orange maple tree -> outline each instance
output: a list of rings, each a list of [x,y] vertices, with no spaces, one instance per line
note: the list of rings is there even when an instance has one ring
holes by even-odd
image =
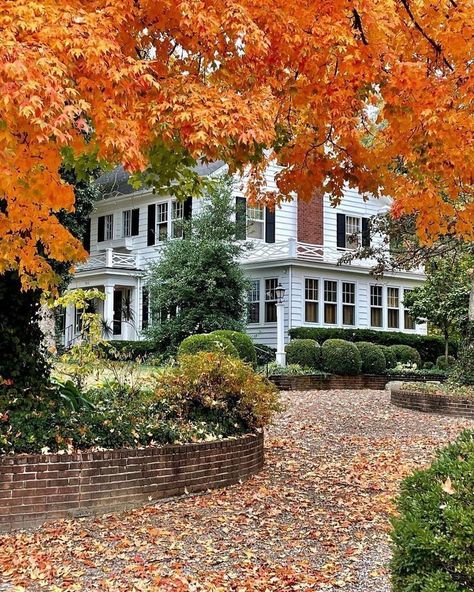
[[[149,151],[156,142],[173,147],[177,142],[193,159],[225,159],[234,170],[250,165],[249,197],[271,200],[290,198],[295,191],[301,199],[308,199],[316,189],[327,191],[338,201],[345,183],[375,194],[390,194],[394,199],[394,213],[416,213],[420,237],[428,239],[450,232],[472,240],[474,233],[473,179],[472,44],[474,29],[474,4],[456,0],[292,0],[49,0],[0,0],[0,151],[0,272],[18,270],[24,286],[50,287],[56,279],[47,260],[76,261],[86,256],[81,246],[56,219],[58,210],[74,208],[73,189],[62,181],[58,172],[66,149],[76,155],[90,154],[135,171],[145,168]],[[262,170],[274,158],[284,167],[278,177],[279,194],[262,196]]]

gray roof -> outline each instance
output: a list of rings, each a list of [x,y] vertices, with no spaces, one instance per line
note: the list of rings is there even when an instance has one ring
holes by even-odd
[[[129,184],[130,175],[121,164],[111,171],[105,173],[96,180],[95,184],[99,189],[104,198],[116,197],[123,195],[131,194],[138,191]],[[208,176],[226,164],[222,161],[216,161],[211,163],[200,163],[192,169],[201,176]]]

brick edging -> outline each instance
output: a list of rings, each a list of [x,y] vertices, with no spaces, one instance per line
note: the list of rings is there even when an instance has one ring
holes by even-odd
[[[474,399],[453,396],[437,393],[431,393],[409,390],[395,386],[391,388],[391,403],[395,406],[416,411],[451,416],[466,417],[474,420]]]
[[[367,375],[348,376],[332,375],[326,377],[322,377],[318,375],[275,375],[268,377],[280,390],[343,390],[347,389],[354,390],[360,390],[364,389],[375,390],[384,390],[387,384],[392,381],[408,380],[413,381],[423,381],[427,378],[403,376],[387,375]],[[439,376],[434,376],[429,379],[443,381],[445,377]]]
[[[92,452],[79,452],[66,455],[11,455],[0,457],[0,532],[6,532],[14,529],[35,527],[48,520],[52,519],[112,512],[153,500],[161,499],[185,493],[193,493],[231,485],[248,478],[262,469],[264,461],[264,449],[263,434],[259,433],[217,441],[136,449],[122,449]]]

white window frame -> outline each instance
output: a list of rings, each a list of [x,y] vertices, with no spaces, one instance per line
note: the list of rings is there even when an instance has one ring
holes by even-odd
[[[384,286],[379,284],[369,284],[369,324],[370,328],[378,329],[382,329],[385,327],[384,318],[384,305],[385,301],[384,292],[385,294]],[[381,290],[381,305],[374,305],[372,301],[372,288],[376,288]],[[377,309],[381,310],[381,325],[374,325],[372,322],[372,309]]]
[[[320,312],[321,292],[321,278],[317,277],[312,277],[304,277],[303,293],[304,295],[304,308],[303,312],[304,318],[304,323],[312,325],[319,325],[321,316]],[[307,298],[307,293],[306,282],[308,281],[316,282],[317,300]],[[306,317],[306,304],[309,303],[315,304],[316,312],[316,321],[308,321]]]
[[[113,240],[114,236],[114,215],[113,213],[111,214],[105,214],[104,217],[104,241],[111,240]]]
[[[251,206],[247,204],[246,207],[246,235],[248,239],[263,241],[265,240],[265,207],[263,206],[255,205]],[[262,236],[252,236],[252,227],[261,229],[257,234]],[[257,211],[260,214],[257,217]]]
[[[267,281],[271,281],[275,282],[275,290],[279,283],[279,278],[274,276],[270,277],[263,278],[263,288],[264,292],[263,305],[263,322],[267,325],[272,324],[276,324],[276,306],[277,300],[276,296],[270,299],[268,296],[269,291],[267,289]],[[275,303],[275,321],[267,321],[267,303]]]
[[[345,248],[351,250],[355,250],[361,246],[362,242],[362,217],[355,216],[351,215],[346,215],[345,218]]]
[[[183,233],[182,222],[184,219],[184,202],[177,200],[171,200],[171,221],[170,219],[171,226],[169,235],[172,238],[183,238]]]
[[[323,304],[323,313],[322,320],[323,324],[332,327],[338,326],[340,313],[339,312],[339,291],[340,293],[339,281],[336,279],[331,279],[323,278],[322,288],[323,290],[322,296]],[[326,285],[329,281],[330,282],[336,285],[335,301],[331,301],[326,299]],[[326,322],[326,305],[335,305],[335,323],[330,323]]]
[[[129,209],[127,210],[123,210],[122,215],[122,235],[124,238],[133,236],[132,235],[132,211],[133,210]]]
[[[155,225],[156,241],[159,243],[169,239],[182,238],[183,234],[182,228],[180,229],[176,228],[176,223],[184,220],[184,202],[174,199],[169,199],[167,200],[163,200],[156,203],[156,221]],[[162,231],[166,230],[166,237],[162,236],[160,232],[160,226]]]
[[[247,294],[247,325],[259,325],[261,322],[261,281],[259,277],[250,279],[251,286]],[[258,320],[252,322],[250,319],[249,309],[252,304],[257,304],[256,308],[257,312]]]
[[[416,331],[416,325],[415,321],[408,312],[405,308],[404,303],[405,294],[412,291],[414,289],[412,288],[408,288],[402,287],[403,293],[403,299],[401,303],[402,307],[403,325],[404,330],[407,331]],[[407,327],[406,319],[407,315],[412,320],[413,326],[411,327]]]
[[[398,331],[401,329],[400,324],[401,326],[401,305],[400,307],[401,301],[400,294],[401,288],[398,286],[386,286],[386,301],[387,317],[386,326],[387,330],[393,330]],[[397,295],[398,305],[397,307],[389,306],[389,294],[390,290],[397,290]],[[389,326],[390,316],[389,311],[398,311],[398,322],[397,326]]]
[[[341,280],[341,286],[340,290],[341,294],[341,322],[342,326],[347,327],[353,327],[357,326],[357,283],[353,281]],[[351,324],[344,323],[344,307],[351,307],[353,312],[353,318],[354,322]],[[345,295],[344,286],[349,285],[353,286],[353,302],[345,302]]]

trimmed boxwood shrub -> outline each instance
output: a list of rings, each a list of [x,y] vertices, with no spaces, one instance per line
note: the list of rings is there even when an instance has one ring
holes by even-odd
[[[364,341],[381,345],[391,346],[392,345],[408,345],[415,348],[420,354],[421,358],[425,361],[431,361],[435,363],[438,356],[444,354],[444,342],[442,338],[438,336],[427,336],[407,333],[387,331],[380,331],[369,329],[320,328],[300,327],[290,329],[289,334],[292,339],[313,339],[319,343],[335,338],[356,342]],[[457,355],[458,346],[457,342],[453,341],[449,344],[450,354]]]
[[[385,358],[386,366],[386,370],[394,368],[397,364],[397,359],[394,353],[389,346],[382,345],[378,346],[381,348]]]
[[[295,339],[285,346],[287,364],[296,364],[306,368],[320,368],[321,362],[321,349],[319,345],[316,341],[309,339]]]
[[[439,356],[436,361],[436,366],[440,369],[444,370],[454,365],[456,360],[453,356],[448,356],[448,360],[447,361],[445,355],[441,356]]]
[[[386,370],[386,362],[384,352],[380,346],[367,342],[356,342],[356,346],[360,353],[362,362],[362,373],[367,374],[383,374]]]
[[[437,458],[430,468],[415,473],[403,481],[400,496],[397,503],[398,517],[392,520],[394,529],[392,533],[393,549],[393,558],[391,563],[393,592],[474,592],[474,430],[463,432],[457,441],[438,452]]]
[[[227,338],[234,346],[237,349],[240,359],[250,364],[255,368],[257,363],[256,350],[251,338],[246,334],[241,332],[230,330],[216,330],[211,333],[211,335]]]
[[[330,373],[342,375],[355,375],[360,374],[362,365],[361,356],[359,350],[353,343],[339,339],[329,339],[322,344],[322,361],[323,369]]]
[[[220,337],[210,334],[197,334],[185,338],[181,343],[178,349],[178,357],[187,354],[196,354],[202,352],[224,353],[235,358],[240,358],[237,350],[230,340],[224,337]]]
[[[423,369],[428,370],[430,370],[434,368],[435,366],[433,363],[428,361],[423,364]]]
[[[410,363],[415,364],[419,367],[421,367],[421,357],[418,351],[412,347],[405,345],[394,345],[389,347],[394,354],[398,362],[404,364]]]

